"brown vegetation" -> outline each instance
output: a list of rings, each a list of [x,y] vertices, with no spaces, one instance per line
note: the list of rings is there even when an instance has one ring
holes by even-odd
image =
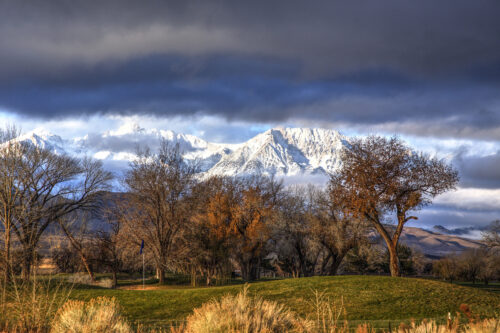
[[[372,136],[365,139],[357,139],[350,142],[349,149],[344,149],[342,157],[343,164],[339,173],[331,177],[331,187],[341,189],[336,193],[340,193],[342,205],[353,214],[366,219],[371,223],[386,243],[390,256],[390,270],[392,276],[400,276],[400,267],[397,252],[397,246],[405,224],[411,220],[417,220],[417,216],[409,215],[412,211],[417,210],[430,203],[435,196],[454,188],[458,180],[458,174],[451,166],[440,160],[413,151],[397,138],[388,139],[381,137]],[[393,233],[387,228],[383,218],[389,214],[394,214],[396,219],[396,227]]]

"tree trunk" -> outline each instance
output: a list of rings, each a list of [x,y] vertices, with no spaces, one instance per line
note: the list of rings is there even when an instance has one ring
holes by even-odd
[[[87,258],[86,257],[83,252],[83,251],[78,250],[80,257],[85,268],[91,279],[91,282],[94,283],[96,282],[94,274],[92,269],[88,262]]]
[[[389,263],[390,272],[392,277],[399,277],[400,275],[400,267],[398,255],[397,253],[396,246],[392,245],[388,245],[388,249],[390,258]]]
[[[160,269],[157,269],[158,278],[159,282],[159,284],[164,284],[165,282],[165,271],[163,269],[159,268]]]
[[[85,255],[83,251],[83,241],[79,241],[75,238],[67,227],[63,222],[59,221],[59,224],[66,235],[70,242],[73,247],[78,253],[87,272],[88,273],[92,283],[96,282],[93,271],[92,270]]]
[[[113,280],[112,284],[113,282],[112,287],[113,289],[117,287],[117,271],[115,270],[113,270],[112,275]]]
[[[10,254],[11,240],[10,228],[5,231],[5,250],[4,248],[5,254],[5,263],[4,280],[6,284],[10,281],[11,275],[11,261]]]
[[[258,279],[260,274],[260,260],[258,259],[250,259],[250,260],[240,263],[241,274],[244,281],[253,281]]]
[[[322,260],[321,267],[320,275],[326,275],[326,268],[331,257],[331,253],[329,253],[327,257]],[[330,252],[329,250],[328,252]]]
[[[250,272],[250,280],[253,281],[258,280],[260,276],[259,277],[260,270],[258,266],[256,265],[252,265]]]
[[[330,266],[329,273],[330,276],[336,275],[339,267],[343,259],[343,256],[337,254],[337,255],[332,256],[332,265]]]
[[[25,253],[23,256],[22,265],[21,276],[24,281],[28,281],[30,277],[31,273],[31,269],[33,260],[32,255],[30,254]]]
[[[240,263],[240,268],[242,279],[245,281],[249,281],[250,279],[250,275],[249,270],[250,272],[250,266],[248,262],[242,262],[244,263]]]

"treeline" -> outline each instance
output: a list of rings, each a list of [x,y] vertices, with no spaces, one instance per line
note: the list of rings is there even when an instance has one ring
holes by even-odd
[[[479,249],[473,249],[465,251],[463,253],[447,256],[434,262],[433,263],[433,275],[449,282],[458,281],[466,281],[474,283],[480,281],[486,284],[492,281],[500,281],[500,252],[485,248],[481,248]]]
[[[103,170],[101,163],[88,159],[76,159],[13,140],[19,133],[14,127],[0,131],[1,152],[0,157],[0,219],[3,229],[2,265],[5,279],[17,273],[28,279],[38,255],[40,244],[55,239],[50,255],[62,271],[72,271],[81,263],[93,281],[95,271],[111,271],[116,282],[117,273],[138,271],[143,267],[139,251],[143,240],[147,268],[156,272],[160,283],[165,283],[166,272],[177,272],[192,276],[192,282],[201,280],[208,285],[226,282],[236,271],[246,280],[254,280],[265,274],[288,276],[335,275],[341,270],[361,273],[388,272],[394,276],[432,270],[421,255],[398,243],[406,222],[417,219],[414,213],[431,202],[434,197],[455,187],[458,180],[457,172],[443,161],[414,151],[397,138],[371,137],[351,140],[341,154],[342,168],[323,186],[285,186],[280,180],[266,176],[200,178],[196,165],[185,160],[178,146],[162,142],[158,151],[140,150],[122,179],[123,193],[109,193],[112,174]],[[100,220],[98,228],[89,224],[96,219]],[[378,239],[386,246],[380,247]]]

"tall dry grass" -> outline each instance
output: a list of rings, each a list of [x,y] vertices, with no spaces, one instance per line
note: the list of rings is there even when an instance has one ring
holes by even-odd
[[[314,324],[314,332],[321,333],[345,333],[349,332],[349,328],[347,320],[346,311],[344,306],[343,297],[339,301],[335,301],[324,291],[320,291],[314,290],[312,299],[308,303],[314,308],[313,314],[310,318]]]
[[[186,327],[178,330],[187,333],[221,333],[225,332],[242,333],[254,333],[261,332],[265,333],[278,332],[311,332],[312,324],[310,321],[302,319],[284,306],[274,302],[264,300],[259,297],[251,297],[248,293],[248,286],[245,286],[243,291],[236,295],[227,295],[218,300],[213,300],[194,310],[193,314],[188,317]]]
[[[359,333],[373,333],[378,332],[389,333],[389,331],[377,330],[368,324],[363,324],[356,327],[349,327],[343,299],[335,300],[324,291],[313,291],[313,296],[308,302],[313,308],[312,314],[306,319],[302,319],[284,306],[277,303],[263,300],[259,297],[249,297],[247,285],[242,292],[235,296],[227,295],[218,300],[213,300],[194,310],[193,314],[187,318],[187,326],[171,330],[177,333],[208,333],[231,332],[235,333],[272,332],[340,333],[354,332]],[[451,317],[447,324],[442,325],[432,321],[425,320],[418,324],[414,322],[410,325],[401,324],[398,328],[390,331],[392,333],[500,333],[500,319],[489,319],[482,321],[463,304],[460,309],[470,322],[466,324],[461,324],[458,316],[452,322]]]
[[[429,321],[425,320],[419,324],[413,323],[410,326],[402,325],[397,329],[397,333],[500,333],[500,319],[496,318],[493,318],[461,325],[456,320],[455,322],[442,325],[438,324],[434,321]]]
[[[87,302],[72,300],[66,302],[63,307],[59,309],[53,321],[51,333],[65,333],[69,332],[78,333],[98,333],[102,332],[117,333],[132,333],[132,329],[120,313],[118,304],[114,298],[98,297]]]
[[[4,286],[5,296],[2,301],[2,312],[0,325],[2,330],[8,332],[49,332],[54,315],[69,297],[73,286],[55,281],[50,278],[42,279],[34,276],[27,281],[19,280],[14,277]]]

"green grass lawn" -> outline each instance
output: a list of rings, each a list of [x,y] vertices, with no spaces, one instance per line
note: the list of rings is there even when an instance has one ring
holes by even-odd
[[[337,302],[343,301],[350,324],[369,322],[376,327],[388,327],[389,322],[396,325],[403,321],[431,318],[443,321],[449,311],[454,314],[462,303],[468,304],[474,312],[486,317],[500,314],[500,294],[470,287],[430,280],[410,278],[394,278],[383,276],[336,276],[334,277],[317,277],[268,281],[251,283],[249,290],[250,294],[257,294],[268,300],[272,300],[285,304],[291,309],[304,316],[311,315],[313,308],[309,303],[313,295],[313,290],[325,291]],[[85,300],[99,296],[116,297],[129,320],[155,326],[166,326],[175,321],[183,320],[196,307],[209,300],[226,294],[239,292],[244,286],[240,285],[204,288],[191,288],[179,286],[169,286],[156,290],[116,290],[78,287],[73,292],[72,297]]]

